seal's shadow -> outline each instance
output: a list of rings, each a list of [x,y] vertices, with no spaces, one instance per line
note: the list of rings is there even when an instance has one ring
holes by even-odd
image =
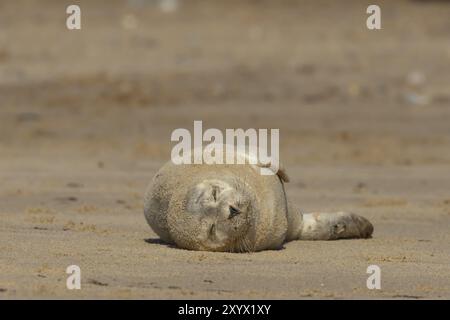
[[[176,245],[169,243],[165,242],[162,240],[158,238],[147,238],[149,239],[144,239],[145,242],[150,244],[154,244],[163,245],[170,248],[177,248]]]
[[[156,244],[165,246],[169,248],[181,249],[174,244],[173,244],[165,242],[162,240],[158,238],[147,238],[149,239],[144,239],[145,242],[151,244]],[[286,249],[286,248],[283,244],[281,247],[277,249],[273,249],[265,250],[263,251],[281,251]]]

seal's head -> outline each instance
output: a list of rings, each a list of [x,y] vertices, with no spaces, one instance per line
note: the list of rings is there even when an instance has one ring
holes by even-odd
[[[169,219],[169,225],[179,231],[183,229],[183,232],[176,232],[175,241],[179,246],[189,249],[209,251],[251,251],[248,234],[252,224],[252,214],[256,209],[255,197],[246,185],[238,179],[224,180],[220,179],[206,179],[191,186],[186,194],[181,215],[178,215],[176,221]]]

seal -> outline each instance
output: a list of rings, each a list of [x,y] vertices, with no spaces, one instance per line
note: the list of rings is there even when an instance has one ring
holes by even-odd
[[[259,164],[186,164],[176,165],[169,161],[155,175],[146,192],[144,199],[144,212],[147,222],[162,241],[190,250],[233,252],[249,252],[278,249],[286,242],[294,240],[331,240],[349,238],[370,238],[374,228],[367,219],[356,214],[344,212],[328,213],[301,213],[288,201],[284,184],[290,180],[281,164],[273,175],[260,175]]]

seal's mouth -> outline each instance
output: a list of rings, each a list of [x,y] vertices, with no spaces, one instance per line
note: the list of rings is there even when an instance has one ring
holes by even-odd
[[[217,224],[213,223],[210,228],[208,234],[208,239],[210,239],[214,241],[216,240],[216,225]]]
[[[236,229],[231,232],[227,232],[221,231],[219,226],[215,223],[211,224],[207,230],[207,235],[203,237],[200,241],[197,242],[198,246],[197,250],[204,251],[229,252],[233,252],[237,253],[254,251],[253,249],[252,242],[248,237],[251,226],[251,223],[248,219],[242,222],[240,227]]]

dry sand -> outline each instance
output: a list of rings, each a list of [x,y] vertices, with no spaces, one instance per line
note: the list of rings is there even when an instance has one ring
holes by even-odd
[[[163,13],[154,5],[133,7],[125,1],[82,1],[83,31],[70,32],[65,29],[65,8],[61,1],[0,1],[0,298],[435,298],[450,298],[450,6],[449,2],[417,1],[381,2],[383,30],[369,32],[365,27],[367,3],[359,1],[312,1],[308,2],[242,1],[205,2],[183,1],[177,12]],[[375,225],[374,239],[325,242],[290,242],[283,250],[246,254],[209,253],[180,250],[161,244],[144,221],[142,195],[154,172],[170,157],[170,133],[177,128],[192,128],[194,120],[202,120],[206,128],[281,128],[281,157],[293,181],[287,185],[289,196],[305,211],[347,210],[367,216]],[[65,267],[76,263],[82,269],[82,290],[67,291]],[[382,290],[366,289],[366,267],[374,263],[382,268]]]

